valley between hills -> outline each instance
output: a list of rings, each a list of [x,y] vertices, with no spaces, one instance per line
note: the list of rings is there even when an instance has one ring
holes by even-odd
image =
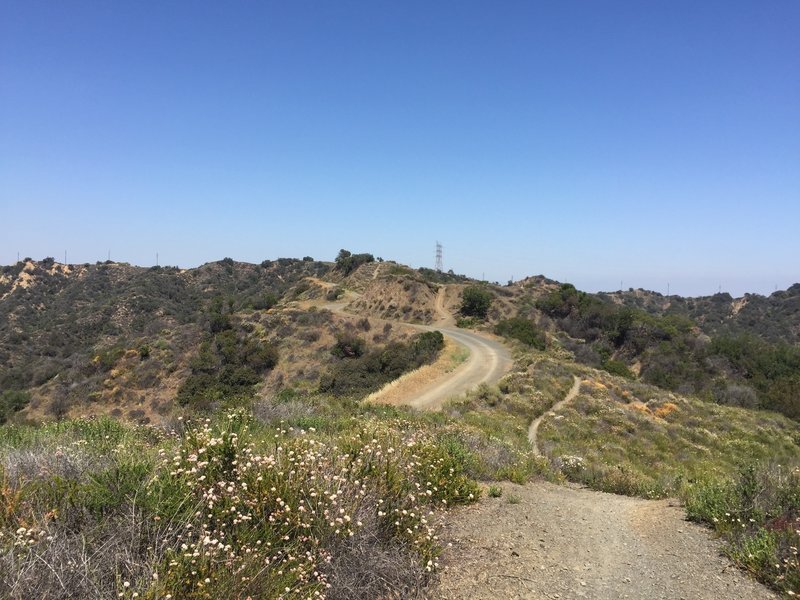
[[[764,296],[683,298],[636,290],[590,295],[540,275],[503,286],[342,251],[333,263],[304,259],[267,260],[257,266],[226,259],[189,270],[110,263],[73,265],[27,260],[0,270],[0,520],[0,596],[12,598],[490,598],[767,598],[800,592],[800,446],[800,285]]]

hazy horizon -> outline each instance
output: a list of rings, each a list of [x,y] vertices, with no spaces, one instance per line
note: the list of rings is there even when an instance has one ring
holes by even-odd
[[[111,259],[143,265],[166,264],[190,267],[227,256],[250,263],[286,255],[331,260],[342,247],[416,266],[434,267],[435,241],[444,244],[444,269],[501,283],[539,273],[589,291],[643,288],[683,295],[769,293],[800,281],[800,12],[800,3],[789,1],[631,2],[488,3],[354,2],[318,5],[310,3],[63,3],[11,0],[0,8],[0,264],[12,264],[18,255],[80,263]]]
[[[778,286],[762,291],[746,290],[740,293],[735,293],[719,284],[717,288],[706,293],[694,294],[685,294],[676,289],[670,284],[663,289],[638,285],[629,285],[624,281],[619,282],[623,286],[611,287],[587,287],[579,282],[566,279],[560,279],[546,273],[528,273],[521,277],[501,281],[487,278],[484,273],[474,275],[453,272],[457,275],[465,275],[473,279],[506,285],[530,277],[543,276],[561,283],[571,283],[579,290],[593,293],[625,291],[641,289],[666,295],[677,295],[685,297],[694,297],[709,296],[719,293],[728,293],[735,297],[741,297],[747,294],[756,294],[768,296],[777,291],[783,291],[800,282],[794,282],[782,287]],[[230,258],[236,262],[251,264],[258,264],[264,260],[277,260],[283,258],[295,259],[299,260],[308,255],[298,256],[282,256],[266,257],[260,260],[241,260],[231,256],[222,257],[197,264],[189,265],[181,265],[164,262],[159,255],[152,264],[141,264],[123,260],[110,259],[113,263],[130,265],[135,267],[148,268],[157,265],[163,267],[176,267],[182,270],[198,268],[206,264],[217,262],[225,258]],[[390,257],[374,256],[378,259],[395,262],[414,269],[425,268],[433,269],[434,265],[419,265],[407,264]],[[20,254],[19,260],[23,261],[28,258],[34,261],[41,261],[47,258],[52,258],[57,264],[64,264],[64,257],[59,258],[51,255],[37,258]],[[104,259],[95,261],[74,261],[68,260],[67,264],[71,266],[100,263],[110,260],[107,255]],[[314,260],[333,263],[336,257],[319,257],[311,256]],[[697,286],[702,287],[705,282],[699,282]],[[445,266],[443,272],[451,270]],[[0,263],[0,267],[7,265]]]

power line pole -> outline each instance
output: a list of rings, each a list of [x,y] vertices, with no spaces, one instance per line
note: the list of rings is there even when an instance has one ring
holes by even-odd
[[[442,249],[442,245],[437,240],[436,245],[436,255],[435,270],[441,273],[443,270]]]

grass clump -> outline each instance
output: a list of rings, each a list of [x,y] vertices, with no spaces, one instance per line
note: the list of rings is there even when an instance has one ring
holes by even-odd
[[[497,485],[490,485],[488,489],[487,495],[492,498],[498,498],[503,495],[503,491],[501,487]]]
[[[726,553],[735,563],[749,572],[760,581],[785,594],[797,594],[800,590],[800,562],[797,557],[800,544],[800,468],[790,468],[773,463],[746,466],[729,478],[720,480],[706,479],[687,486],[684,495],[689,518],[710,525],[727,540]]]

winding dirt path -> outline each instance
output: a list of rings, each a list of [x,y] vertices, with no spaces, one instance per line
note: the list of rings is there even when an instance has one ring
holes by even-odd
[[[455,318],[446,310],[445,303],[446,289],[443,285],[438,291],[435,302],[435,308],[438,318],[436,323],[440,326],[445,327],[451,327],[455,325]]]
[[[433,326],[408,324],[419,331],[439,331],[449,340],[468,351],[469,355],[461,365],[452,370],[440,370],[434,378],[426,380],[422,378],[435,372],[421,369],[417,375],[412,374],[388,385],[369,397],[370,402],[389,402],[393,404],[404,404],[420,410],[437,410],[450,398],[461,395],[483,383],[491,384],[500,380],[510,369],[513,363],[509,351],[501,342],[486,335],[454,327],[454,318],[445,308],[445,286],[439,289],[436,299],[435,307],[438,318]]]
[[[409,392],[404,403],[417,409],[434,410],[439,409],[447,399],[464,393],[483,383],[495,383],[512,367],[512,360],[508,351],[500,342],[470,331],[449,327],[414,326],[418,329],[428,331],[439,331],[445,336],[467,350],[470,356],[456,369],[413,390]]]
[[[574,399],[579,393],[581,385],[581,379],[575,375],[573,386],[562,400],[558,402],[548,411],[531,422],[528,431],[528,439],[531,445],[533,453],[537,456],[541,456],[542,454],[537,444],[538,432],[539,427],[542,421],[545,416],[555,416],[556,411]]]

